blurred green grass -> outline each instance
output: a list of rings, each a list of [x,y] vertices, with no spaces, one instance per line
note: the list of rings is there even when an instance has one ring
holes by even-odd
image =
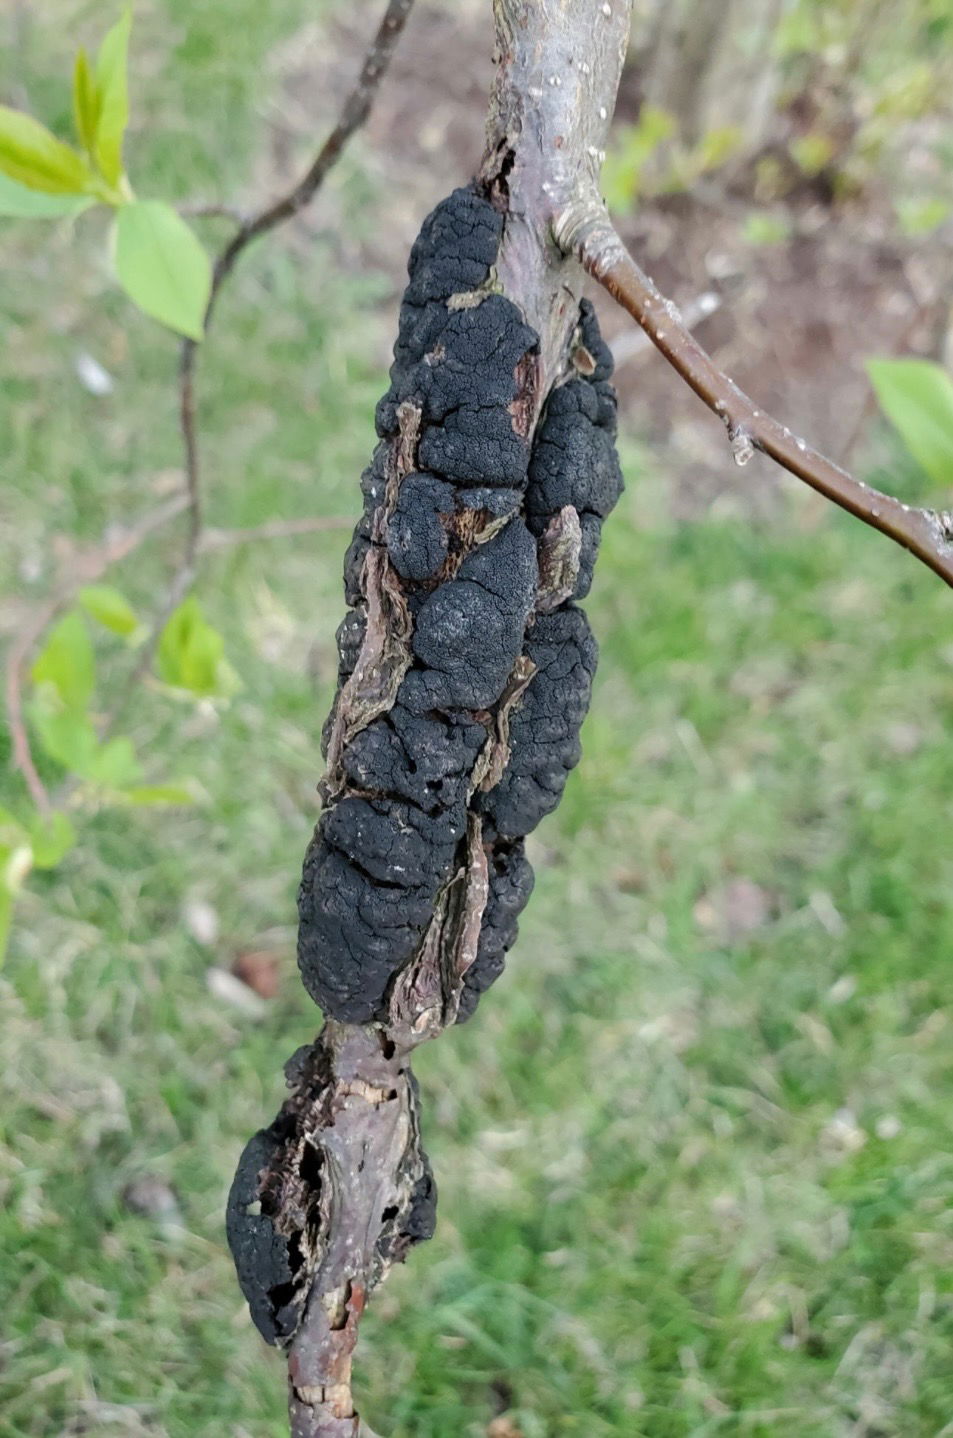
[[[933,578],[839,514],[812,525],[813,510],[787,489],[772,523],[667,521],[663,466],[635,441],[636,414],[624,448],[629,491],[609,525],[590,613],[603,655],[581,766],[559,812],[533,840],[539,883],[507,972],[470,1024],[420,1055],[426,1134],[442,1190],[438,1236],[379,1292],[362,1334],[358,1387],[371,1424],[397,1438],[479,1435],[503,1412],[526,1438],[619,1437],[914,1438],[953,1433],[953,1266],[950,1001],[953,664],[949,596]],[[195,774],[208,799],[192,811],[102,812],[83,822],[80,845],[57,872],[31,879],[0,988],[0,1436],[115,1434],[192,1438],[284,1434],[282,1365],[249,1327],[221,1232],[225,1191],[241,1144],[281,1101],[281,1062],[316,1026],[291,960],[297,867],[316,814],[319,733],[333,684],[342,536],[326,535],[209,556],[198,589],[244,685],[228,708],[185,707],[148,688],[136,699],[129,730],[157,776]],[[74,236],[24,226],[3,228],[0,568],[27,597],[46,592],[54,534],[89,538],[153,506],[179,461],[171,382],[175,344],[110,291],[92,222]],[[201,402],[210,523],[237,526],[308,513],[352,514],[380,390],[381,280],[335,274],[320,228],[294,255],[280,238],[250,255],[222,308],[202,367]],[[256,142],[256,58],[297,24],[298,6],[157,1],[142,8],[137,170],[174,197],[242,186]],[[56,4],[68,27],[37,21],[28,34],[31,97],[46,118],[75,40],[97,26],[96,6]],[[256,948],[281,952],[281,990],[258,1021],[209,993],[208,968]],[[146,609],[176,563],[170,540],[125,565],[118,582]],[[146,1174],[175,1192],[179,1216],[132,1212],[122,1193]],[[92,352],[116,374],[115,394],[94,399],[73,376],[77,350]],[[219,938],[202,944],[183,917],[200,901],[219,915]],[[118,652],[103,644],[104,703]],[[731,912],[745,892],[759,901],[753,920]]]

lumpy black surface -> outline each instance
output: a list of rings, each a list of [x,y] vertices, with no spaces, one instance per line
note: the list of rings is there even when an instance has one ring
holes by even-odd
[[[516,415],[539,342],[516,305],[495,290],[494,268],[505,220],[473,187],[454,191],[425,221],[411,254],[389,389],[377,408],[378,447],[362,479],[364,508],[345,562],[345,593],[351,608],[339,631],[340,685],[354,672],[367,629],[366,560],[381,545],[410,620],[406,670],[384,713],[375,713],[340,747],[338,775],[306,857],[299,898],[299,961],[306,988],[329,1015],[351,1023],[385,1019],[393,979],[418,951],[443,887],[463,862],[468,810],[480,815],[490,885],[476,957],[465,976],[458,1017],[467,1018],[484,990],[500,973],[534,880],[522,840],[558,802],[568,773],[579,758],[579,730],[588,704],[597,651],[584,614],[571,600],[588,593],[603,520],[619,497],[622,482],[614,444],[616,412],[609,355],[590,305],[581,303],[573,345],[585,360],[550,392],[533,436],[526,437]],[[538,609],[538,540],[566,505],[578,512],[581,548],[573,596],[550,613]],[[499,779],[487,789],[480,765],[515,673],[532,673],[507,710],[509,756]],[[401,476],[394,457],[407,440],[408,415],[412,416],[413,466]]]

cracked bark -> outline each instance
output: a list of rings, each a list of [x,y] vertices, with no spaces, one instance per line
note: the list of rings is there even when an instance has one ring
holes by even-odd
[[[246,1147],[230,1196],[229,1239],[254,1319],[266,1337],[288,1349],[292,1438],[371,1438],[352,1400],[351,1366],[361,1313],[373,1289],[433,1226],[436,1190],[420,1143],[413,1049],[467,1014],[499,969],[532,883],[521,839],[555,803],[579,749],[576,734],[588,700],[595,645],[572,598],[587,592],[601,521],[619,493],[608,356],[580,295],[582,271],[551,238],[551,215],[599,174],[628,34],[629,0],[496,0],[497,64],[484,157],[474,190],[456,192],[426,223],[401,322],[391,391],[377,411],[381,444],[365,480],[365,513],[349,552],[347,585],[353,614],[341,630],[342,682],[328,730],[325,811],[306,860],[302,891],[303,975],[328,1016],[321,1034],[287,1065],[291,1095],[275,1121]],[[500,675],[484,679],[480,666],[493,642],[475,626],[473,663],[458,664],[461,614],[476,600],[500,628]],[[424,889],[409,887],[407,871],[444,844],[428,915],[407,959],[393,957]],[[371,911],[374,964],[397,964],[386,987],[348,989],[340,975],[364,972],[349,923]],[[441,291],[442,270],[455,256],[439,225],[459,225],[461,281]],[[329,957],[326,918],[330,904],[341,940]],[[441,744],[447,748],[443,767],[427,768]],[[421,339],[435,318],[443,339]],[[535,754],[535,725],[549,736]],[[590,468],[603,487],[588,492]]]

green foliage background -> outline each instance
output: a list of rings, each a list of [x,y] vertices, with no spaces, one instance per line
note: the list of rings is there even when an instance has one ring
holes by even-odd
[[[709,517],[675,526],[667,517],[666,476],[631,426],[623,443],[628,492],[610,523],[590,612],[603,656],[581,767],[533,846],[539,884],[507,973],[471,1023],[419,1056],[427,1136],[442,1188],[439,1236],[378,1294],[361,1339],[360,1386],[370,1422],[396,1438],[482,1435],[501,1413],[526,1437],[936,1438],[953,1431],[953,1150],[950,1139],[953,642],[949,593],[931,576],[839,514],[812,533],[798,495],[764,528]],[[227,702],[186,700],[146,684],[126,719],[136,749],[159,772],[193,775],[203,800],[189,809],[103,808],[84,820],[80,842],[57,869],[31,878],[0,985],[0,1436],[11,1438],[120,1434],[167,1438],[277,1438],[284,1433],[282,1363],[257,1341],[236,1291],[222,1231],[223,1200],[240,1145],[281,1101],[280,1065],[316,1024],[291,962],[296,871],[316,813],[319,732],[332,692],[342,536],[329,535],[208,555],[197,594],[242,685]],[[86,542],[162,500],[177,463],[172,339],[113,290],[94,228],[65,234],[20,223],[3,227],[0,570],[22,594],[45,593],[56,535]],[[353,514],[381,387],[379,280],[332,274],[322,237],[294,253],[278,239],[247,259],[221,311],[201,384],[211,523],[249,526],[277,516]],[[296,2],[158,0],[142,9],[133,155],[152,192],[169,197],[240,191],[256,141],[260,56],[301,21]],[[77,34],[102,29],[98,6],[56,4],[65,24],[35,23],[24,42],[32,107],[55,127]],[[280,953],[280,991],[255,1018],[209,991],[209,972],[249,949]],[[166,540],[123,567],[118,579],[137,613],[149,613],[176,560]],[[760,922],[719,926],[720,896],[741,878],[758,887]],[[113,395],[93,397],[73,377],[77,348],[102,356],[117,378]],[[928,478],[890,448],[890,488],[929,498]],[[104,692],[125,658],[122,636],[99,636],[96,650]],[[334,179],[345,214],[360,190],[360,146]],[[163,1199],[136,1212],[127,1191],[147,1175]],[[0,803],[23,798],[5,769]]]

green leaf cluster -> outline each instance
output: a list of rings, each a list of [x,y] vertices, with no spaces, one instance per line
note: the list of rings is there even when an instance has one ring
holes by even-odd
[[[29,114],[0,105],[0,215],[12,218],[52,219],[75,216],[95,203],[105,204],[116,210],[114,254],[117,278],[127,294],[142,312],[195,341],[201,341],[211,286],[211,263],[199,239],[176,211],[162,200],[137,200],[124,170],[123,145],[129,119],[127,63],[132,11],[127,9],[105,36],[94,62],[81,47],[76,56],[73,75],[73,121],[78,145],[66,144]]]
[[[123,168],[122,148],[129,117],[127,63],[131,13],[128,9],[106,35],[92,66],[84,49],[79,49],[73,71],[73,115],[78,147],[64,143],[31,115],[0,105],[0,169],[8,182],[0,192],[0,204],[7,196],[17,215],[35,214],[44,217],[76,211],[78,201],[120,204],[132,197]]]
[[[72,823],[64,813],[56,811],[47,816],[35,814],[27,821],[22,821],[0,806],[0,964],[5,953],[16,896],[31,870],[55,868],[74,845],[76,836]]]
[[[679,142],[675,116],[661,108],[645,104],[636,123],[622,126],[606,156],[602,173],[603,194],[609,209],[620,216],[629,213],[640,196],[682,192],[690,188],[699,177],[718,169],[737,153],[744,137],[735,126],[717,126],[708,131],[691,147]]]
[[[96,656],[89,620],[134,647],[146,633],[128,599],[114,586],[93,583],[78,590],[77,605],[51,627],[31,669],[33,688],[29,709],[30,724],[43,754],[73,781],[69,802],[75,806],[90,798],[97,805],[187,805],[196,801],[194,786],[186,781],[143,783],[143,768],[129,736],[100,739],[92,708],[96,684]],[[167,683],[201,697],[227,694],[237,686],[237,677],[224,657],[222,636],[206,621],[196,600],[190,598],[173,613],[162,635],[156,663],[161,676]],[[5,950],[15,898],[31,870],[55,867],[76,843],[72,820],[61,810],[21,818],[0,807],[0,962]]]
[[[110,793],[136,783],[142,772],[130,739],[123,737],[100,741],[89,708],[95,685],[95,656],[87,622],[78,608],[64,616],[51,630],[30,674],[36,687],[30,716],[45,753],[74,777],[95,788]],[[102,592],[93,591],[93,603],[102,609]],[[115,591],[105,590],[115,610]]]
[[[101,800],[137,803],[192,802],[192,792],[185,784],[141,785],[143,771],[131,740],[124,735],[101,741],[91,709],[96,680],[95,651],[86,616],[133,645],[144,631],[126,597],[110,585],[91,585],[79,590],[78,605],[52,627],[30,671],[34,686],[30,715],[33,727],[46,755]]]
[[[185,690],[202,697],[227,696],[238,687],[237,675],[224,656],[224,641],[222,635],[207,622],[196,599],[191,595],[171,615],[162,634],[157,653],[157,668],[160,678],[173,688]]]

